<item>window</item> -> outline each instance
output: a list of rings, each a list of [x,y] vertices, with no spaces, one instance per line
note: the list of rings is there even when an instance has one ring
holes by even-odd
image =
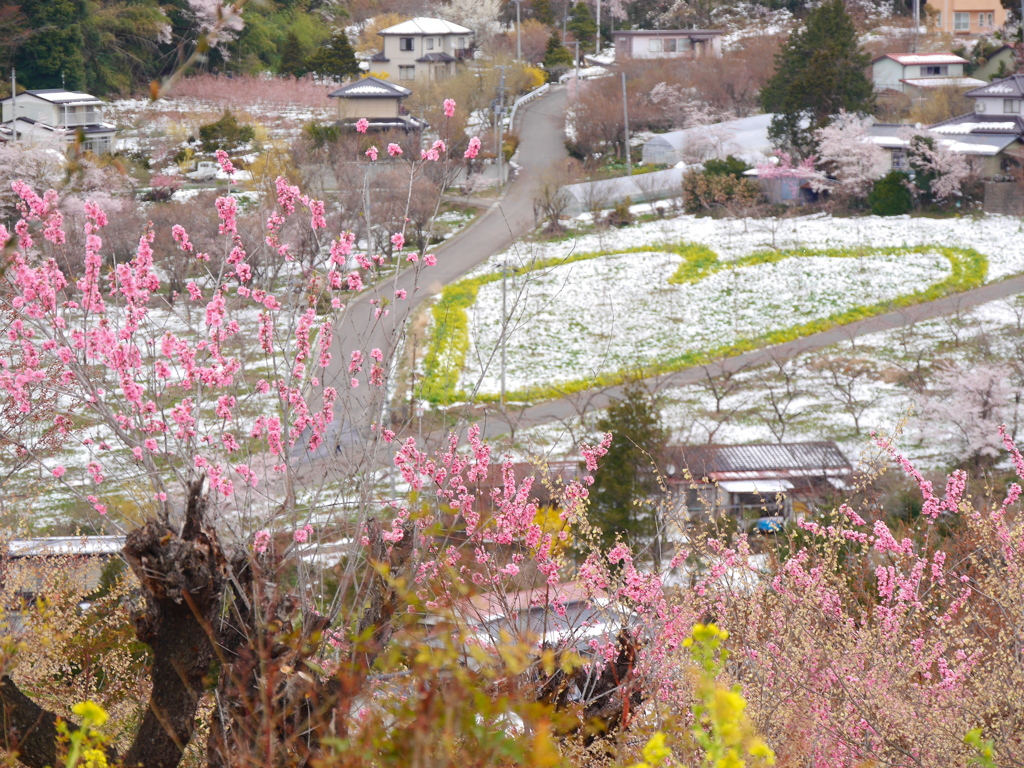
[[[429,51],[434,49],[434,38],[430,37],[425,38],[425,49]]]
[[[991,28],[992,27],[994,26],[994,13],[990,11],[987,15],[987,26]]]
[[[460,37],[459,36],[457,45],[458,49],[465,49],[465,39],[464,37]]]
[[[939,66],[921,66],[921,76],[944,76],[948,74],[948,66],[944,65]]]
[[[1006,114],[1019,114],[1020,110],[1020,100],[1014,99],[1004,99],[1003,104],[1003,112]]]
[[[415,66],[399,66],[399,80],[415,80]]]
[[[403,37],[399,39],[399,49],[402,51],[414,51],[414,38],[410,37]]]
[[[666,52],[676,52],[677,48],[677,39],[664,39],[663,42],[663,50]]]
[[[663,43],[662,39],[653,38],[648,40],[648,48],[649,52],[657,52],[659,53],[663,51]]]
[[[892,168],[895,170],[907,170],[908,168],[906,150],[892,150]]]
[[[936,12],[935,17],[935,21],[936,25],[940,30],[942,27],[942,12]]]
[[[954,12],[954,31],[969,31],[970,27],[970,13],[966,12]]]

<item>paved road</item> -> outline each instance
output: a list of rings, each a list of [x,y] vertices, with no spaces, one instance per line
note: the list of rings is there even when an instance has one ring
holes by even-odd
[[[384,389],[369,387],[366,376],[370,366],[368,359],[359,377],[360,387],[351,388],[348,367],[352,351],[358,350],[366,354],[376,347],[387,356],[401,350],[406,319],[414,307],[494,254],[504,250],[534,227],[534,198],[538,182],[545,171],[565,162],[564,129],[566,88],[555,86],[548,94],[518,110],[516,127],[520,137],[519,162],[521,169],[505,195],[470,227],[435,250],[437,266],[422,271],[418,284],[415,271],[409,270],[351,302],[336,329],[331,365],[324,378],[326,384],[337,387],[339,393],[332,442],[344,448],[358,445],[366,435],[370,425],[384,416]],[[407,290],[408,300],[393,305],[393,310],[385,317],[375,318],[377,307],[371,300],[393,299],[396,290]]]
[[[921,321],[953,314],[992,301],[1024,293],[1024,276],[1017,276],[968,291],[851,323],[789,342],[744,353],[706,365],[652,377],[645,382],[652,391],[693,384],[705,378],[708,373],[714,376],[778,360],[786,360],[802,353],[819,349],[860,336],[907,326]],[[583,412],[605,408],[622,397],[624,387],[614,386],[582,393],[513,411],[486,414],[482,430],[485,436],[492,438],[510,431],[510,423],[517,429],[549,423],[570,421]]]

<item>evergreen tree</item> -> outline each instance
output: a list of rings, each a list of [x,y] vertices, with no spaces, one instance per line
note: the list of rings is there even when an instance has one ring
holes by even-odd
[[[590,490],[590,519],[597,529],[603,546],[611,546],[618,535],[633,545],[648,543],[657,532],[654,505],[647,503],[660,492],[655,463],[661,456],[665,446],[666,434],[660,422],[660,413],[650,393],[637,383],[626,388],[624,398],[610,407],[597,425],[599,431],[612,433],[613,439],[594,476],[594,482]]]
[[[566,72],[573,64],[573,56],[562,43],[559,33],[555,30],[549,38],[543,62],[549,82],[557,81],[560,75]]]
[[[869,112],[874,104],[873,87],[864,72],[871,59],[858,48],[856,30],[842,0],[829,0],[808,15],[805,29],[794,32],[776,57],[776,71],[760,94],[764,111],[777,113],[771,124],[770,135],[774,143],[807,154],[814,148],[813,132],[828,124],[830,117],[842,110],[849,112]]]
[[[343,28],[336,32],[327,44],[319,48],[308,57],[305,64],[307,71],[322,77],[331,77],[341,79],[358,76],[360,72],[353,49]]]
[[[291,75],[297,78],[307,73],[307,54],[302,45],[297,34],[293,31],[289,31],[285,39],[279,48],[280,62],[278,69],[278,73]]]
[[[597,27],[587,3],[582,1],[575,4],[572,8],[570,18],[567,25],[567,29],[573,33],[575,39],[581,43],[581,46],[596,38]]]
[[[82,24],[86,15],[85,0],[23,0],[20,4],[21,10],[31,29],[37,31],[17,49],[13,63],[18,72],[19,78],[29,89],[59,88],[63,86],[72,90],[85,89],[86,83]]]
[[[538,21],[546,25],[550,26],[554,24],[554,15],[551,9],[549,0],[533,0],[532,7],[533,18]]]

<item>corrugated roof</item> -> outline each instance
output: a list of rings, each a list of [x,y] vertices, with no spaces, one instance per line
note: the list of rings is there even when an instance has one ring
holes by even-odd
[[[126,536],[79,536],[77,537],[45,537],[26,539],[13,539],[8,542],[8,554],[12,557],[79,556],[114,555],[123,549]]]
[[[931,65],[954,64],[964,64],[969,63],[966,59],[949,52],[938,52],[934,53],[927,53],[885,54],[874,59],[873,63],[885,58],[889,58],[903,65]]]
[[[74,92],[63,89],[40,89],[38,90],[28,90],[25,93],[55,104],[91,104],[102,105],[104,102],[93,95],[81,92]]]
[[[1018,135],[1024,133],[1024,123],[1019,116],[1004,114],[999,115],[993,114],[989,115],[976,113],[968,113],[933,125],[929,128],[934,132],[944,134],[968,134],[972,133],[995,134],[1011,134]]]
[[[426,54],[422,57],[416,60],[417,63],[422,63],[453,62],[458,60],[451,55],[445,52],[435,52]]]
[[[688,469],[694,478],[709,477],[722,473],[783,472],[812,475],[851,471],[851,466],[836,444],[831,441],[771,444],[682,446],[672,450],[673,458],[680,462],[682,468]]]
[[[1006,96],[1019,98],[1024,96],[1024,75],[1016,74],[1008,77],[997,80],[991,83],[967,92],[965,95],[972,98],[985,97],[1002,97]]]
[[[442,19],[422,17],[418,17],[378,31],[380,35],[434,35],[457,34],[471,34],[473,30]]]
[[[985,81],[970,77],[927,77],[923,78],[913,78],[901,79],[901,82],[914,87],[924,89],[946,87],[953,86],[963,88],[973,88],[979,85],[984,85]]]
[[[724,35],[724,30],[700,29],[671,29],[669,30],[615,30],[612,36],[679,36],[702,37],[711,37]]]

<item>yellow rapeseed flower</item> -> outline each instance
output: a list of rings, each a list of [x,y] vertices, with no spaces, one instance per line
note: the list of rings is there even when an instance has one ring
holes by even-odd
[[[765,764],[770,766],[775,765],[776,760],[774,752],[761,738],[755,737],[751,742],[748,751],[751,757],[758,758],[764,761]]]
[[[108,719],[108,714],[101,706],[90,700],[74,704],[71,711],[82,719],[82,727],[85,728],[89,726],[101,726],[105,724]]]
[[[655,766],[660,766],[667,758],[671,756],[671,750],[665,746],[665,735],[660,732],[656,732],[647,743],[642,752],[645,763]]]
[[[108,763],[106,753],[98,749],[88,749],[83,752],[83,759],[85,768],[108,768]]]
[[[730,748],[725,754],[714,763],[714,768],[745,768],[746,764],[744,760],[739,755],[735,749]]]

